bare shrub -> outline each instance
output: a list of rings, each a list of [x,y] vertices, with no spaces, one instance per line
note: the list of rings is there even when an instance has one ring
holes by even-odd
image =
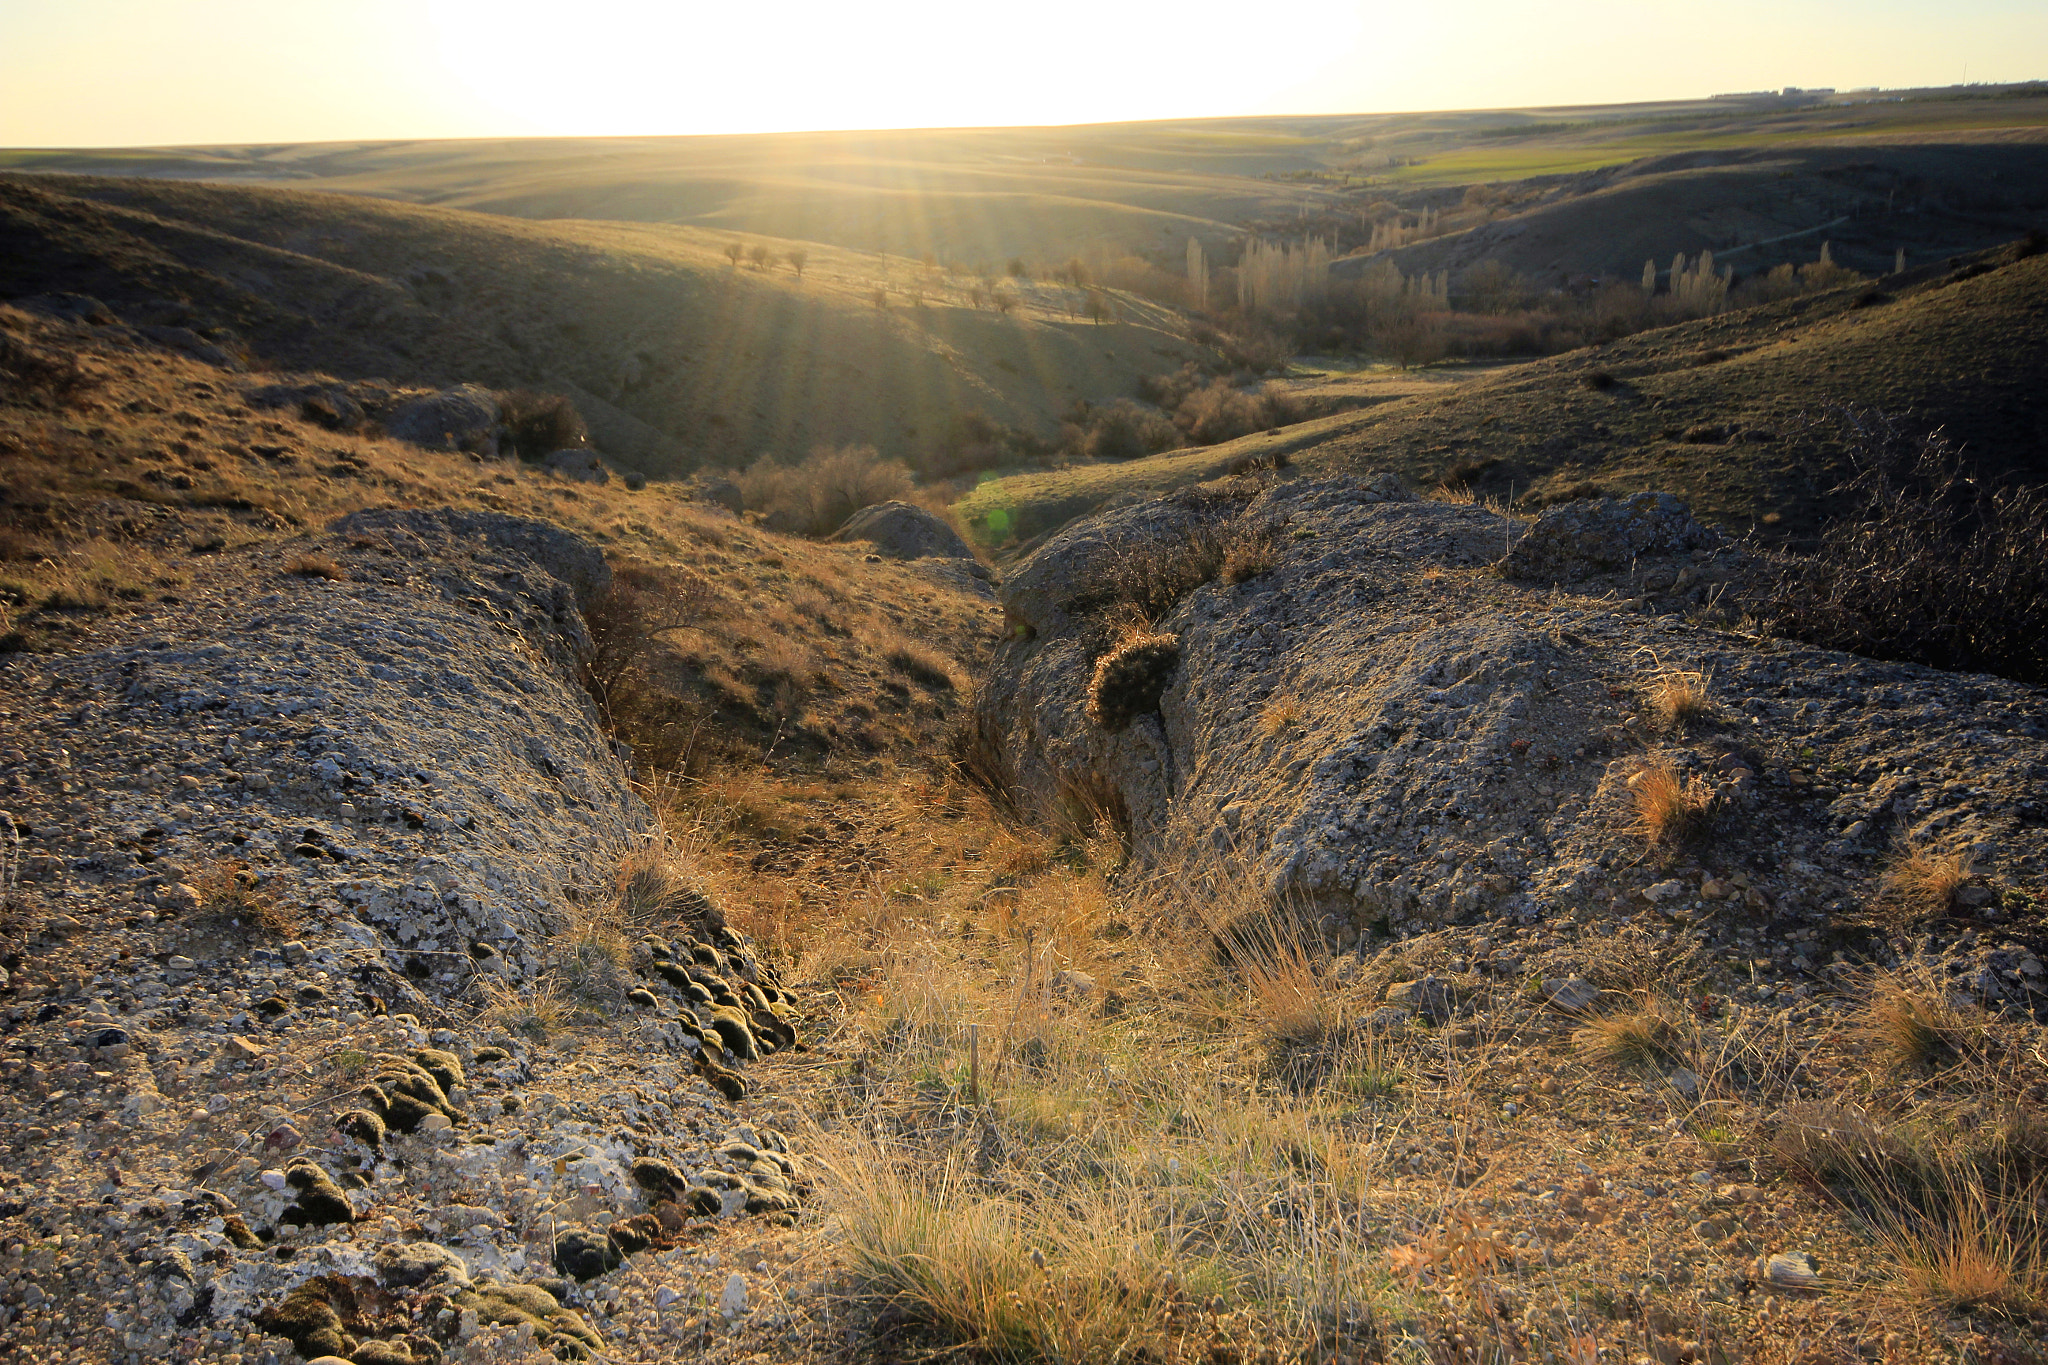
[[[1093,459],[1132,459],[1178,447],[1182,442],[1181,434],[1169,417],[1157,409],[1125,398],[1106,405],[1080,403],[1070,410],[1063,426],[1063,445],[1074,454]]]
[[[249,866],[240,860],[218,860],[195,871],[190,884],[199,894],[201,916],[214,923],[251,929],[274,938],[289,939],[299,934],[303,920],[299,909],[280,900]]]
[[[850,445],[816,448],[799,464],[786,464],[764,456],[749,467],[737,479],[745,507],[766,513],[772,526],[814,536],[830,535],[856,511],[876,503],[907,498],[915,486],[911,471],[902,461],[883,459],[872,445]]]
[[[557,450],[583,447],[588,441],[587,428],[572,402],[566,397],[523,390],[514,390],[499,395],[500,417],[514,450],[522,458],[536,461]]]
[[[1817,551],[1783,559],[1769,608],[1774,633],[1881,658],[1905,660],[1945,669],[1990,672],[2033,684],[2048,682],[2048,497],[2033,487],[1992,484],[1967,472],[1955,447],[1938,432],[1916,435],[1883,414],[1843,409],[1837,413],[1857,473],[1836,492],[1852,501],[1851,509],[1826,525]]]

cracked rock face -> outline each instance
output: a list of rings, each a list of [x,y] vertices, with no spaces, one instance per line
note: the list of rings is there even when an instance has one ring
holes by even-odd
[[[1485,508],[1389,498],[1381,485],[1342,478],[1285,482],[1229,506],[1171,497],[1117,509],[1059,533],[1012,576],[1004,600],[1013,630],[978,701],[978,734],[1022,802],[1040,813],[1106,812],[1123,825],[1139,868],[1166,868],[1188,852],[1211,854],[1270,899],[1303,908],[1333,946],[1347,947],[1368,931],[1407,933],[1451,922],[1650,912],[1675,919],[1823,910],[1868,900],[1893,842],[1986,845],[2005,863],[2043,855],[2042,776],[2048,773],[2038,690],[1998,678],[1943,673],[1694,626],[1678,615],[1729,558],[1681,505],[1661,495],[1577,507],[1523,537],[1563,549],[1531,556],[1563,578],[1594,572],[1627,545],[1628,560],[1576,596],[1511,580],[1497,566],[1516,529]],[[1088,588],[1110,555],[1180,539],[1203,516],[1269,529],[1276,561],[1267,573],[1198,586],[1152,628],[1179,636],[1180,660],[1155,709],[1112,731],[1087,715],[1089,678],[1115,631],[1088,611]],[[1751,869],[1739,891],[1646,855],[1629,780],[1654,758],[1712,794],[1714,823],[1706,848],[1668,852]],[[1680,673],[1706,680],[1708,713],[1682,726],[1656,713],[1654,683]]]
[[[373,974],[403,969],[418,979],[467,970],[472,944],[492,945],[507,977],[524,975],[567,902],[600,895],[618,852],[650,825],[571,670],[585,639],[576,601],[606,581],[601,554],[558,528],[492,514],[406,511],[356,513],[250,573],[227,576],[139,635],[90,654],[14,659],[16,691],[46,699],[39,753],[20,757],[29,774],[47,765],[65,805],[41,820],[14,806],[40,837],[62,840],[67,827],[95,831],[94,841],[51,876],[70,874],[173,916],[204,908],[192,884],[230,862],[249,891],[333,923]],[[283,572],[283,561],[299,553],[326,555],[346,577],[305,577]]]

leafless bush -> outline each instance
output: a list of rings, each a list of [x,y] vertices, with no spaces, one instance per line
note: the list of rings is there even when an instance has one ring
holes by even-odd
[[[799,464],[786,464],[764,456],[742,473],[738,481],[746,508],[767,513],[772,524],[788,530],[815,536],[829,535],[856,511],[873,504],[907,497],[915,485],[910,469],[901,461],[883,459],[871,445],[849,445],[841,447],[818,447]]]
[[[1180,432],[1164,412],[1126,398],[1102,407],[1082,402],[1070,410],[1062,431],[1064,447],[1074,454],[1095,459],[1131,459],[1175,448],[1182,443]]]
[[[1880,658],[1907,660],[1945,669],[1989,672],[2036,684],[2048,681],[2048,500],[2033,486],[1991,484],[1967,471],[1956,448],[1939,432],[1916,435],[1883,414],[1843,409],[1833,414],[1844,430],[1857,473],[1838,492],[1852,500],[1851,509],[1828,524],[1814,553],[1786,558],[1775,587],[1773,625],[1777,633]]]
[[[564,396],[516,390],[499,395],[501,420],[518,455],[526,459],[540,459],[556,450],[582,447],[588,441],[587,428],[572,402]]]

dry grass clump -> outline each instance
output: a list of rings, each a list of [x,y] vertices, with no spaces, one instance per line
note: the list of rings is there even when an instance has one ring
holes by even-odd
[[[303,577],[316,577],[332,581],[346,580],[349,576],[347,570],[329,556],[309,552],[295,555],[285,561],[284,570],[287,574]]]
[[[190,885],[200,894],[200,913],[209,920],[254,930],[275,938],[290,939],[301,933],[303,915],[299,907],[285,904],[274,893],[263,886],[256,873],[240,860],[218,860],[199,869],[190,879]]]
[[[1129,636],[1098,659],[1089,685],[1085,710],[1090,719],[1107,730],[1121,731],[1139,716],[1155,712],[1180,660],[1180,641],[1178,635],[1146,632]]]
[[[1958,892],[1972,879],[1967,856],[1961,853],[1945,853],[1922,847],[1907,848],[1893,862],[1880,882],[1878,898],[1880,905],[1907,919],[1914,920],[1943,915],[1954,907]]]
[[[1901,1068],[1943,1064],[1981,1051],[1986,1035],[1985,1017],[1974,1006],[1960,1003],[1934,967],[1911,962],[1903,967],[1870,973],[1865,988],[1866,1004],[1856,1027],[1861,1037]]]
[[[1221,568],[1221,578],[1233,584],[1243,583],[1268,573],[1277,566],[1279,558],[1277,544],[1269,528],[1242,528],[1226,549]]]
[[[1273,697],[1261,708],[1258,727],[1261,733],[1270,738],[1275,738],[1302,724],[1304,719],[1304,711],[1299,699],[1291,695]]]
[[[1687,1050],[1685,1036],[1670,1006],[1658,998],[1643,996],[1637,1009],[1591,1017],[1573,1034],[1573,1042],[1583,1056],[1601,1064],[1628,1070],[1648,1070],[1684,1060]]]
[[[1676,847],[1698,839],[1711,829],[1716,811],[1716,802],[1712,786],[1700,776],[1682,777],[1669,759],[1659,758],[1650,761],[1629,778],[1628,785],[1636,809],[1635,827],[1650,845]]]
[[[2048,1140],[2038,1116],[2015,1113],[1998,1122],[1959,1132],[1939,1118],[1910,1114],[1890,1120],[1855,1109],[1812,1103],[1792,1107],[1772,1143],[1778,1160],[1822,1185],[1846,1213],[1867,1227],[1894,1266],[1900,1285],[1912,1299],[1946,1312],[2027,1316],[2048,1308],[2048,1230],[2042,1223],[2048,1204]]]
[[[929,689],[953,691],[962,689],[953,663],[939,652],[914,641],[900,639],[887,646],[883,655],[884,661],[890,669]]]
[[[615,905],[624,925],[636,930],[679,925],[694,933],[713,932],[724,926],[724,914],[707,890],[691,861],[664,837],[638,847],[621,860],[616,876]]]
[[[1647,697],[1652,712],[1665,727],[1681,730],[1693,722],[1706,718],[1713,708],[1706,674],[1694,671],[1670,671],[1661,674],[1651,682],[1647,690]]]

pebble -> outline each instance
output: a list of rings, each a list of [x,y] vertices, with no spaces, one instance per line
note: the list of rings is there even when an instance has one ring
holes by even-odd
[[[728,1319],[736,1319],[746,1312],[748,1299],[746,1282],[742,1275],[736,1272],[730,1275],[719,1297],[718,1311]]]
[[[1767,1261],[1765,1277],[1771,1283],[1780,1287],[1804,1289],[1816,1287],[1820,1281],[1818,1262],[1810,1253],[1803,1251],[1777,1253]]]

